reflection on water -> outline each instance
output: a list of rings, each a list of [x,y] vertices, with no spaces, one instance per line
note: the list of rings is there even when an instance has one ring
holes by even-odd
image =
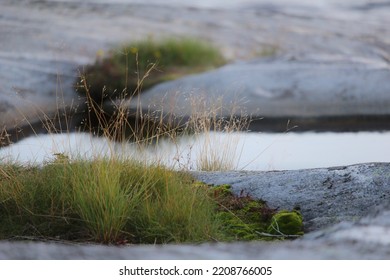
[[[114,154],[118,156],[153,162],[159,161],[169,166],[194,170],[199,168],[199,159],[206,155],[226,162],[230,161],[233,163],[232,168],[239,170],[287,170],[345,165],[368,162],[390,162],[390,132],[381,133],[377,132],[341,133],[318,133],[308,132],[305,133],[271,134],[265,133],[242,133],[230,134],[214,133],[183,138],[173,142],[166,140],[155,146],[141,149],[134,144],[125,144],[113,143],[102,138],[93,137],[88,134],[76,133],[38,136],[25,139],[13,145],[0,150],[0,158],[3,162],[9,160],[25,163],[31,163],[40,164],[52,160],[55,153],[62,153],[74,158],[93,158],[99,156],[109,156]]]

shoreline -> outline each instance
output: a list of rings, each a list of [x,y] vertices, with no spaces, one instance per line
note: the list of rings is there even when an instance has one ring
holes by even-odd
[[[358,115],[354,116],[344,116],[312,117],[308,118],[300,117],[254,117],[249,126],[247,131],[242,132],[263,132],[272,133],[295,132],[333,132],[337,133],[350,132],[383,132],[390,131],[390,115]],[[75,114],[65,119],[57,120],[52,121],[54,132],[47,130],[41,121],[32,123],[28,125],[6,130],[7,137],[0,139],[0,149],[14,143],[29,137],[41,134],[60,133],[66,133],[80,131],[76,124],[85,116],[82,114]],[[131,123],[135,123],[135,118],[129,118]]]

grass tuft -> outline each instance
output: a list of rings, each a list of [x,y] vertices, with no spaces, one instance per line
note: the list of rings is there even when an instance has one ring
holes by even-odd
[[[187,175],[171,171],[159,166],[146,166],[131,161],[123,162],[110,159],[96,159],[92,161],[65,161],[60,159],[41,167],[25,167],[14,165],[2,165],[0,179],[0,235],[1,239],[16,237],[33,237],[39,239],[59,239],[81,241],[90,241],[116,244],[125,242],[138,243],[156,243],[206,241],[216,233],[214,214],[214,202],[208,197],[206,188],[192,187]]]
[[[194,110],[189,121],[189,126],[193,132],[194,136],[200,143],[200,148],[197,153],[196,158],[196,166],[198,170],[205,171],[224,171],[235,170],[239,161],[243,146],[239,146],[239,137],[237,132],[248,131],[251,119],[243,113],[240,113],[240,117],[236,117],[234,110],[231,113],[230,117],[219,117],[224,115],[223,108],[215,105],[204,108],[197,106],[195,103],[193,106]],[[224,137],[220,137],[220,133],[224,133]]]
[[[198,40],[185,38],[187,39],[168,39],[157,41],[150,39],[143,41],[137,42],[124,46],[118,50],[112,51],[106,56],[98,59],[95,64],[86,67],[83,75],[89,83],[88,85],[78,82],[77,86],[81,94],[85,94],[87,89],[92,98],[99,103],[103,100],[121,98],[125,95],[129,96],[140,93],[142,89],[146,89],[161,82],[178,78],[190,73],[194,73],[199,72],[222,65],[226,62],[223,57],[216,48],[204,42]]]
[[[167,169],[158,165],[152,166],[132,161],[123,161],[102,158],[91,161],[76,160],[72,161],[63,156],[41,167],[23,166],[12,164],[0,165],[0,239],[57,240],[79,242],[95,242],[107,244],[144,243],[188,243],[214,241],[226,241],[271,239],[260,235],[274,224],[273,216],[282,215],[267,207],[264,201],[254,199],[248,196],[234,196],[229,185],[211,186],[201,183],[196,183],[188,174]],[[293,212],[282,212],[286,216]]]

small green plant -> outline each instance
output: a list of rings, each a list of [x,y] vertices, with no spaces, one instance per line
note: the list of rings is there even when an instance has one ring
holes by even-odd
[[[88,84],[78,82],[77,85],[81,94],[88,90],[90,95],[99,105],[103,100],[127,97],[140,93],[142,89],[145,89],[164,81],[175,79],[184,75],[203,71],[224,64],[225,60],[217,49],[206,43],[193,39],[167,39],[159,41],[148,39],[148,40],[132,43],[123,47],[118,50],[111,51],[107,56],[99,58],[94,65],[87,66],[82,76],[82,80],[86,79]]]
[[[72,188],[73,199],[72,202],[74,210],[85,223],[91,234],[95,240],[109,243],[118,240],[121,236],[121,232],[125,227],[127,218],[134,206],[132,199],[141,191],[136,185],[133,189],[127,190],[121,186],[120,178],[122,170],[116,161],[110,160],[97,160],[93,162],[77,162],[72,164],[68,164],[69,179],[70,183],[69,187]]]

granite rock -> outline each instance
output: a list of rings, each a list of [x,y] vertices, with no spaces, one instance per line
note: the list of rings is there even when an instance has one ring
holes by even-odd
[[[266,201],[271,208],[291,210],[295,207],[299,207],[303,216],[306,232],[316,231],[343,221],[356,221],[367,215],[371,209],[387,201],[390,195],[390,165],[386,163],[368,163],[355,165],[326,168],[298,170],[265,172],[255,171],[213,172],[194,172],[197,179],[209,184],[230,184],[237,195],[241,193],[248,194],[256,198]]]

